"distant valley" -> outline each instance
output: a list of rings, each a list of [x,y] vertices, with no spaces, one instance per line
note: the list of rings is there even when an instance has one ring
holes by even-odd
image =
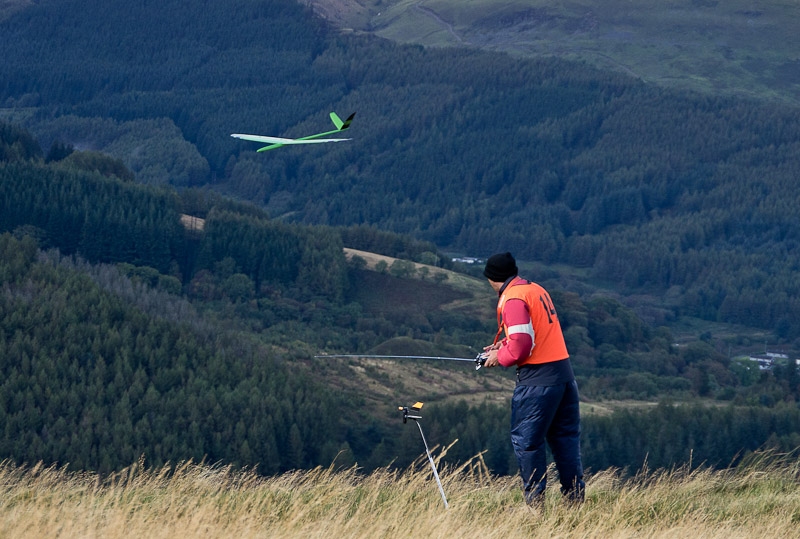
[[[800,106],[800,3],[784,0],[754,2],[746,0],[633,0],[475,0],[468,2],[457,0],[310,0],[316,11],[340,28],[375,34],[395,41],[433,46],[473,47],[525,56],[552,56],[583,61],[600,68],[620,71],[642,80],[667,87],[701,91],[709,93],[771,99]]]

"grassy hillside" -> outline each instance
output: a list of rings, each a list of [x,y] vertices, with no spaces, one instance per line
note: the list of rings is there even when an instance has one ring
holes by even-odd
[[[364,268],[380,273],[387,273],[413,279],[414,283],[406,283],[404,287],[394,287],[392,300],[384,303],[392,308],[404,304],[422,311],[432,307],[465,312],[477,318],[493,319],[495,312],[494,296],[486,281],[457,271],[350,248],[344,248],[349,261],[355,265],[354,256],[365,260]],[[363,297],[365,301],[374,301],[379,298],[371,298]],[[369,274],[365,274],[366,278],[372,278]]]
[[[447,269],[356,249],[344,248],[352,267],[353,287],[349,298],[361,305],[366,315],[381,317],[389,321],[414,325],[426,325],[426,318],[431,315],[450,320],[453,326],[462,328],[461,339],[475,343],[469,347],[441,334],[431,339],[404,335],[391,338],[363,352],[385,355],[422,355],[473,358],[480,350],[480,339],[491,339],[495,299],[487,283],[473,277]],[[334,376],[335,384],[357,391],[376,407],[395,400],[399,396],[452,403],[460,401],[477,404],[489,401],[505,405],[513,389],[513,380],[508,373],[483,371],[477,376],[471,364],[414,360],[365,359],[346,359],[347,370]],[[474,331],[466,336],[463,331],[471,326]]]
[[[551,488],[544,513],[528,509],[522,502],[517,478],[499,478],[488,475],[479,458],[458,469],[448,468],[441,473],[450,508],[445,510],[424,460],[412,469],[399,471],[379,470],[364,476],[352,469],[340,471],[321,468],[264,479],[249,471],[235,472],[227,467],[183,463],[154,470],[135,465],[109,477],[75,473],[56,467],[18,467],[5,463],[0,464],[0,529],[10,536],[108,537],[265,537],[578,537],[703,537],[708,538],[795,537],[800,517],[800,491],[795,487],[800,476],[797,461],[791,458],[758,461],[729,471],[683,468],[669,472],[645,472],[625,481],[613,470],[597,472],[587,480],[587,502],[575,508],[562,505]]]
[[[800,25],[800,4],[785,0],[770,0],[756,3],[746,0],[673,0],[664,2],[653,0],[488,0],[378,0],[329,2],[315,1],[319,13],[338,25],[376,34],[396,41],[434,46],[469,46],[529,56],[551,55],[584,61],[602,68],[617,70],[660,85],[724,94],[774,99],[800,105],[800,61],[797,29]]]

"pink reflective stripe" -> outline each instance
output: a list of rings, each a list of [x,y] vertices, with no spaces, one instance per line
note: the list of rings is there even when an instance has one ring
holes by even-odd
[[[520,324],[511,326],[507,328],[509,336],[513,334],[522,333],[526,333],[532,336],[534,335],[532,324],[529,320],[526,324]]]
[[[530,321],[526,324],[522,324],[511,326],[507,328],[507,333],[509,337],[515,334],[526,334],[530,336],[533,341],[535,336],[532,324]]]

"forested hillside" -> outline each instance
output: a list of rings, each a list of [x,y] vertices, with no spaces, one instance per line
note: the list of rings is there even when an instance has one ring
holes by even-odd
[[[190,5],[174,0],[134,3],[66,0],[46,1],[21,8],[0,23],[4,60],[0,65],[0,113],[27,125],[47,149],[53,141],[106,152],[124,161],[141,182],[191,186],[206,185],[264,206],[270,215],[304,223],[339,225],[368,224],[434,242],[437,246],[482,255],[506,248],[525,259],[591,268],[591,275],[629,290],[671,290],[676,313],[761,327],[789,340],[800,338],[796,169],[800,169],[800,111],[784,106],[660,90],[625,76],[553,59],[527,60],[464,50],[427,50],[364,37],[334,35],[302,5],[291,1],[232,0]],[[358,112],[350,134],[355,140],[332,148],[289,148],[255,155],[255,145],[229,138],[232,131],[297,136],[326,129],[328,111]]]
[[[367,469],[388,464],[407,465],[420,453],[419,439],[393,415],[399,400],[422,399],[430,403],[425,424],[436,444],[460,439],[447,458],[459,463],[483,450],[491,471],[510,474],[516,469],[507,439],[508,405],[460,403],[454,395],[466,393],[475,402],[500,390],[503,403],[510,390],[503,373],[420,361],[403,364],[313,360],[319,352],[419,351],[431,354],[474,354],[494,333],[492,318],[457,300],[464,296],[441,279],[416,275],[400,260],[382,271],[367,271],[355,261],[345,262],[342,245],[370,248],[431,263],[442,261],[431,245],[365,227],[339,229],[285,223],[269,219],[257,208],[201,192],[140,185],[96,169],[106,158],[77,151],[45,163],[37,143],[25,130],[0,123],[0,320],[0,425],[0,456],[19,462],[41,460],[107,472],[127,465],[142,454],[155,465],[188,457],[258,467],[265,473],[321,464],[358,462]],[[767,445],[787,451],[798,445],[800,377],[788,364],[763,373],[727,359],[702,340],[677,348],[667,328],[652,328],[616,300],[552,290],[586,404],[586,466],[637,466],[649,453],[651,466],[667,466],[685,461],[691,454],[714,465],[726,465],[738,452]],[[592,402],[624,399],[665,399],[699,402],[676,409],[668,402],[650,411],[620,411],[596,417]],[[183,211],[205,218],[203,229],[181,226]],[[489,307],[493,299],[487,287],[484,298]]]
[[[189,458],[257,466],[264,473],[320,464],[358,462],[365,467],[408,464],[421,450],[414,432],[382,416],[392,403],[372,410],[363,408],[364,394],[331,386],[325,379],[343,367],[316,365],[311,370],[296,338],[285,352],[285,330],[303,323],[319,328],[326,313],[311,314],[312,320],[297,319],[284,326],[262,328],[261,334],[221,329],[232,325],[245,329],[247,324],[232,313],[217,319],[201,315],[192,304],[124,276],[117,268],[90,265],[53,253],[37,254],[34,241],[27,237],[19,241],[7,234],[0,237],[0,364],[4,377],[0,388],[1,456],[18,461],[70,462],[73,467],[107,472],[124,466],[144,455],[153,465]],[[637,468],[646,458],[652,467],[671,466],[693,458],[715,466],[726,465],[740,453],[764,446],[789,451],[800,443],[800,414],[795,406],[780,404],[772,408],[723,408],[683,407],[674,411],[669,403],[647,412],[620,412],[608,417],[586,416],[584,440],[585,462],[592,469],[610,466]],[[514,473],[515,466],[507,439],[508,406],[434,403],[425,418],[429,438],[440,444],[460,440],[449,453],[448,462],[460,462],[485,449],[485,462],[494,473]],[[262,303],[263,317],[288,315],[279,303]],[[398,386],[379,372],[372,373],[379,380]],[[596,395],[596,387],[586,386],[586,395]],[[346,326],[337,327],[345,336],[352,331]],[[263,343],[274,340],[278,348]]]

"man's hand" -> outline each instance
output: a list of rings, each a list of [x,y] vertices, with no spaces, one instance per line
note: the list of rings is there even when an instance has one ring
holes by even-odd
[[[486,368],[496,367],[496,366],[500,365],[497,357],[499,346],[493,346],[489,347],[486,347],[487,356],[483,366]]]

